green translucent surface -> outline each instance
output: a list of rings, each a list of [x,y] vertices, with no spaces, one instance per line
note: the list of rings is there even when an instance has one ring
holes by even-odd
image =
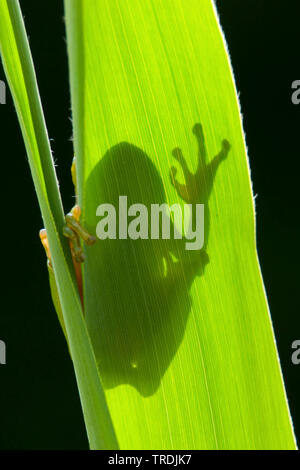
[[[206,231],[206,250],[210,259],[202,276],[191,275],[192,257],[178,276],[163,277],[160,270],[166,251],[174,249],[145,241],[105,241],[86,249],[84,284],[86,319],[100,367],[108,405],[121,449],[295,449],[295,443],[267,304],[256,252],[254,206],[238,102],[228,56],[213,6],[210,0],[83,0],[65,0],[75,145],[80,202],[83,212],[83,224],[94,233],[99,220],[95,210],[100,203],[116,202],[116,195],[126,194],[132,202],[154,202],[183,203],[170,181],[169,170],[174,164],[178,169],[178,179],[184,183],[183,173],[171,154],[173,147],[180,147],[191,170],[195,171],[197,164],[197,144],[191,128],[200,121],[204,130],[209,161],[218,153],[225,138],[230,142],[231,150],[215,176],[206,214],[210,214],[210,224]]]

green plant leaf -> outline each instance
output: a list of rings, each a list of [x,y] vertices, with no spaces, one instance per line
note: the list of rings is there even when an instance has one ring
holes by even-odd
[[[164,276],[159,269],[174,247],[137,241],[103,240],[91,249],[87,249],[84,276],[85,314],[105,389],[106,398],[121,449],[295,449],[295,442],[265,293],[256,252],[254,205],[238,100],[228,56],[213,4],[210,0],[97,0],[65,0],[75,147],[80,205],[83,211],[83,224],[93,232],[100,219],[95,215],[98,204],[116,201],[116,195],[128,195],[128,201],[152,203],[184,204],[170,180],[170,166],[178,168],[178,180],[184,184],[184,175],[171,154],[173,148],[180,147],[192,172],[197,168],[197,144],[191,128],[200,121],[203,125],[209,162],[220,151],[222,139],[228,139],[231,149],[227,158],[220,166],[213,182],[212,193],[205,205],[206,240],[205,245],[209,260],[203,275],[192,275],[192,254],[179,274],[175,268]],[[207,179],[202,181],[206,190],[212,181]]]
[[[68,245],[62,234],[62,230],[64,223],[64,216],[52,158],[32,61],[18,1],[14,0],[1,0],[0,5],[0,43],[1,55],[20,123],[25,143],[32,175],[40,207],[50,246],[51,258],[67,333],[70,350],[72,356],[90,444],[92,448],[117,448],[117,444],[107,407],[94,356],[92,347],[83,317],[81,305],[73,272],[72,262]]]

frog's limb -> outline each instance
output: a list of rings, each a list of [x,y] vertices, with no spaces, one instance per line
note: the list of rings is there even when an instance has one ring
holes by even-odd
[[[189,170],[185,159],[180,148],[175,148],[172,152],[173,157],[178,161],[182,168],[185,180],[185,184],[181,184],[176,178],[177,168],[173,167],[172,166],[170,170],[171,182],[182,199],[187,202],[190,202],[190,194],[196,189],[191,187],[195,184],[195,179],[193,174]]]
[[[48,240],[46,231],[47,230],[43,229],[39,231],[39,235],[47,256],[47,263],[49,279],[51,294],[55,309],[57,313],[58,319],[66,339],[67,339],[66,329],[64,321],[63,316],[62,310],[60,302],[56,283],[53,268],[51,262],[51,260]]]
[[[96,240],[96,238],[90,235],[80,224],[81,208],[76,204],[68,215],[64,218],[66,219],[66,224],[63,229],[63,233],[69,240],[69,242],[79,293],[82,305],[83,306],[82,272],[81,264],[84,260],[84,257],[80,242],[80,237],[89,245],[93,244]],[[46,230],[41,229],[39,235],[47,256],[47,263],[51,293],[56,312],[61,326],[67,341],[68,342],[59,296],[53,268],[51,261],[51,255]],[[77,198],[76,165],[74,156],[71,169],[72,178],[75,189],[75,193]]]
[[[63,228],[63,235],[69,239],[69,243],[74,267],[77,281],[78,288],[81,300],[83,305],[82,284],[82,277],[81,264],[84,260],[84,256],[80,241],[82,237],[86,243],[90,245],[96,242],[96,238],[92,236],[81,226],[79,221],[81,212],[80,207],[76,205],[66,217],[66,224]],[[54,279],[50,280],[51,288],[51,292],[54,292],[53,283],[55,282],[53,270],[51,262],[51,255],[46,230],[42,229],[40,232],[40,238],[46,252],[48,263],[49,277],[51,272]],[[59,315],[58,310],[61,310],[59,303],[59,308],[57,302],[59,302],[57,294],[57,299],[53,298],[55,307]]]
[[[83,239],[88,245],[92,245],[96,242],[96,238],[88,233],[81,225],[79,221],[81,211],[79,206],[75,205],[71,211],[65,216],[66,224],[63,229],[63,235],[70,239],[72,255],[76,262],[80,263],[84,261],[84,256],[82,248],[80,243],[80,239]]]
[[[228,141],[224,139],[222,142],[222,147],[220,151],[208,165],[206,162],[207,154],[203,130],[200,123],[196,123],[193,128],[193,132],[197,140],[198,146],[198,160],[196,173],[194,175],[189,169],[187,163],[180,148],[175,148],[172,152],[173,157],[177,160],[181,167],[184,175],[185,184],[181,184],[176,178],[177,169],[173,166],[170,170],[170,176],[172,184],[181,198],[188,203],[207,203],[211,192],[216,172],[219,165],[227,156],[230,149],[230,145]]]
[[[82,263],[84,260],[84,256],[83,251],[80,244],[80,240],[78,234],[76,233],[70,228],[66,225],[63,229],[63,235],[69,239],[70,241],[72,256],[75,260],[78,263]]]
[[[81,210],[79,206],[75,205],[70,212],[65,216],[66,224],[63,229],[63,233],[69,240],[73,263],[75,271],[79,292],[82,304],[83,306],[82,278],[81,264],[84,260],[84,255],[83,250],[81,246],[80,239],[83,239],[88,245],[92,245],[96,242],[96,238],[88,233],[85,229],[81,226],[80,221]],[[73,158],[72,171],[73,182],[74,181],[75,161]]]
[[[195,136],[197,140],[198,146],[198,172],[200,166],[205,164],[207,158],[207,155],[205,141],[202,125],[200,123],[196,123],[193,128],[192,131]]]
[[[205,250],[196,251],[194,252],[189,252],[184,256],[177,261],[173,260],[169,253],[165,257],[166,262],[167,270],[166,276],[171,285],[178,285],[179,282],[182,282],[183,276],[188,287],[190,287],[190,284],[194,281],[195,276],[199,276],[203,275],[205,267],[209,262],[209,257]]]
[[[81,225],[79,221],[80,216],[81,212],[79,205],[75,205],[72,209],[70,213],[68,213],[65,217],[66,222],[66,226],[70,228],[72,231],[78,235],[78,237],[84,240],[86,244],[91,245],[93,245],[96,241],[96,237],[93,236],[88,233]]]

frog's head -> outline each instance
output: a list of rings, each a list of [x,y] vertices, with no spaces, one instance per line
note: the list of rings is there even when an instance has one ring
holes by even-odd
[[[119,196],[126,195],[128,199],[128,206],[138,203],[143,204],[150,210],[152,203],[164,203],[166,199],[164,188],[160,175],[153,162],[143,150],[132,144],[125,142],[121,142],[109,149],[100,161],[97,176],[101,193],[101,199],[105,202],[110,203],[117,207],[119,202]]]
[[[138,270],[139,266],[134,266],[135,261],[137,265],[142,259],[146,269],[158,270],[163,268],[163,257],[170,243],[161,244],[160,240],[154,239],[151,234],[151,205],[156,204],[160,205],[166,203],[166,195],[161,177],[155,165],[149,156],[140,148],[130,143],[122,142],[110,148],[95,167],[90,177],[94,179],[93,187],[97,186],[97,200],[92,193],[93,205],[109,204],[116,209],[116,239],[109,239],[101,240],[101,248],[104,256],[110,257],[109,263],[113,257],[117,264],[131,262],[131,270]],[[124,216],[134,204],[143,205],[147,210],[147,221],[148,239],[142,237],[134,240],[129,236],[124,240],[119,236],[120,230],[120,217]],[[126,197],[126,207],[120,207],[120,197]],[[128,214],[126,221],[127,228],[134,218]],[[90,223],[91,229],[100,221],[96,216],[94,221]]]

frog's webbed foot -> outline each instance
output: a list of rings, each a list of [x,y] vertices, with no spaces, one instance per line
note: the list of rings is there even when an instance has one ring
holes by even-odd
[[[170,173],[171,182],[174,187],[179,195],[183,200],[187,202],[191,202],[192,194],[194,187],[194,176],[189,170],[185,159],[180,148],[175,148],[172,152],[173,157],[177,160],[181,167],[184,175],[185,184],[181,184],[176,178],[177,168],[171,166]]]
[[[220,152],[215,156],[210,164],[206,165],[205,163],[207,158],[207,155],[204,135],[202,126],[200,123],[196,123],[192,129],[195,136],[197,140],[198,146],[198,165],[197,172],[204,167],[209,167],[213,164],[214,165],[218,164],[227,157],[228,153],[230,149],[230,144],[225,138],[222,142],[222,147]]]
[[[221,150],[213,159],[209,164],[206,164],[207,155],[204,135],[202,126],[200,123],[196,123],[192,130],[197,140],[198,146],[198,160],[197,169],[195,174],[191,173],[189,168],[180,148],[175,148],[172,152],[173,157],[177,160],[181,167],[184,175],[185,184],[180,184],[176,178],[177,169],[173,166],[170,170],[170,176],[172,184],[181,198],[188,203],[207,202],[211,191],[215,175],[220,162],[226,158],[230,149],[230,145],[227,140],[223,140]]]
[[[81,225],[79,221],[80,219],[81,210],[79,206],[75,205],[70,212],[65,217],[66,224],[63,229],[63,233],[65,237],[69,238],[71,247],[72,256],[78,264],[84,262],[84,254],[80,242],[82,238],[87,245],[92,245],[96,242],[96,238],[88,233]]]
[[[201,201],[207,203],[211,192],[217,170],[221,162],[227,158],[228,153],[230,149],[230,143],[225,139],[223,139],[220,152],[207,164],[206,162],[207,156],[205,141],[202,125],[200,123],[196,123],[193,128],[193,132],[197,140],[198,146],[198,163],[195,178],[198,190],[198,200],[200,195]]]
[[[79,219],[80,221],[81,208],[76,204],[69,213],[65,217],[66,224],[63,228],[63,235],[69,239],[70,243],[71,251],[73,260],[81,264],[84,260],[84,256],[80,241],[82,238],[87,245],[92,245],[96,242],[96,238],[88,233],[81,225]],[[43,246],[46,252],[48,263],[51,267],[51,257],[47,235],[46,230],[42,228],[39,233],[40,238]]]
[[[86,244],[91,245],[96,242],[96,238],[88,233],[80,224],[80,219],[81,211],[80,206],[76,204],[69,213],[65,216],[65,220],[66,224],[63,228],[63,235],[69,239],[69,242],[73,261],[75,265],[84,261],[84,255],[83,250],[81,246],[80,240],[82,239]],[[46,230],[42,229],[40,232],[40,238],[43,245],[45,249],[49,265],[51,266],[51,255],[50,253]],[[74,185],[75,191],[76,196],[77,194],[76,165],[76,158],[74,157],[72,163],[71,170],[72,180]]]

